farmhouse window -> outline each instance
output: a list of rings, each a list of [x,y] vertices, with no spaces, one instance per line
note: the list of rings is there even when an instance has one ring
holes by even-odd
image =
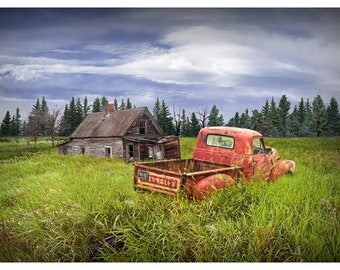
[[[105,156],[108,157],[112,157],[112,147],[108,146],[106,146],[105,149]]]
[[[141,134],[145,134],[146,132],[146,121],[140,121],[139,124],[139,133]]]

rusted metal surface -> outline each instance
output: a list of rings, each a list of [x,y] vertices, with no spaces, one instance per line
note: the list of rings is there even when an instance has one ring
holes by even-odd
[[[237,178],[239,167],[233,167],[222,164],[215,164],[193,159],[188,159],[186,160],[177,160],[167,161],[147,162],[135,163],[134,176],[134,183],[135,187],[145,189],[156,191],[173,195],[179,192],[182,188],[186,187],[188,191],[188,197],[192,196],[192,191],[200,180],[213,175],[230,175],[231,178]]]
[[[247,129],[232,127],[209,127],[201,130],[196,143],[193,157],[199,159],[210,160],[208,161],[238,166],[244,168],[245,175],[244,175],[247,180],[277,180],[283,175],[288,172],[294,173],[295,169],[295,163],[292,161],[281,161],[277,151],[275,148],[266,147],[263,136],[259,132]],[[227,138],[233,138],[234,143],[232,147],[228,148],[221,146],[209,146],[207,139],[210,133]]]
[[[235,185],[235,179],[229,175],[223,174],[214,174],[205,178],[200,181],[192,188],[192,192],[189,194],[189,198],[196,200],[201,200],[203,199],[212,192],[216,190],[231,187]]]

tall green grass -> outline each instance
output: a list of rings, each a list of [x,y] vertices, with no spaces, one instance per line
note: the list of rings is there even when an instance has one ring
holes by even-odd
[[[267,138],[267,144],[277,149],[283,159],[294,159],[297,167],[295,176],[285,176],[275,183],[248,183],[220,191],[200,202],[189,201],[183,194],[174,197],[152,192],[134,191],[133,186],[133,164],[117,160],[113,161],[85,156],[58,156],[55,150],[32,153],[20,159],[20,146],[12,148],[11,158],[2,160],[0,166],[0,261],[51,262],[87,262],[92,250],[106,237],[120,232],[123,236],[118,236],[125,244],[123,249],[110,249],[102,255],[103,260],[110,262],[265,262],[321,262],[340,261],[339,236],[339,184],[340,162],[340,138],[315,138],[279,139]],[[190,158],[195,144],[195,138],[181,138],[181,158]]]

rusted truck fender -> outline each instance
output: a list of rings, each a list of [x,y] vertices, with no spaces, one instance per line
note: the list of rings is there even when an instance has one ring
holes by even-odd
[[[271,170],[269,180],[272,181],[276,181],[283,176],[283,175],[288,173],[293,174],[295,173],[295,162],[291,160],[281,160],[276,149],[275,148],[271,148],[271,161],[273,165],[272,169]]]
[[[275,181],[277,180],[285,174],[288,173],[294,174],[295,172],[295,162],[291,160],[277,160],[272,169],[270,173],[270,179],[271,181]]]
[[[220,189],[221,189],[234,186],[235,182],[235,181],[230,175],[220,174],[214,174],[216,175],[211,175],[198,181],[191,189],[191,193],[189,197],[194,200],[202,200],[208,195]]]

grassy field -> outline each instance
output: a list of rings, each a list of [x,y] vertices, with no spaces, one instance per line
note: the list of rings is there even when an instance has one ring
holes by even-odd
[[[285,176],[275,183],[250,183],[223,190],[200,202],[189,201],[182,195],[174,197],[150,192],[136,192],[133,188],[133,164],[117,160],[113,161],[85,156],[58,156],[56,150],[51,148],[48,140],[39,141],[37,150],[21,139],[0,139],[0,262],[87,262],[92,251],[107,236],[116,235],[116,242],[124,244],[124,248],[112,248],[102,255],[103,260],[110,262],[261,262],[338,262],[340,258],[339,216],[340,191],[340,138],[315,138],[281,139],[267,138],[267,144],[277,149],[283,159],[293,159],[298,167],[294,176]],[[181,158],[190,158],[195,144],[195,138],[181,138]]]

